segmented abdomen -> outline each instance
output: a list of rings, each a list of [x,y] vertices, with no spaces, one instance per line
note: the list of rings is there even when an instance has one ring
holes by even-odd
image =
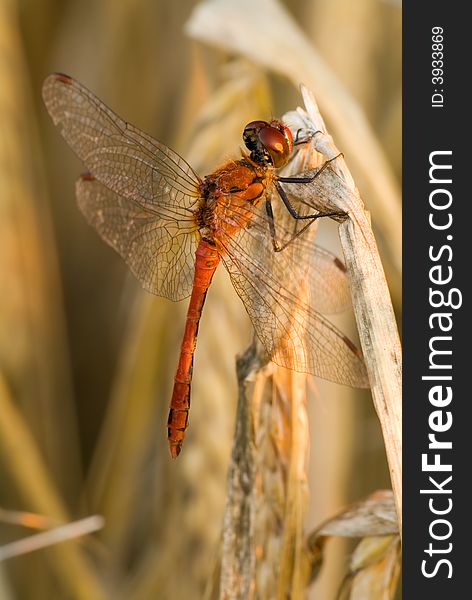
[[[174,381],[174,385],[168,420],[168,439],[170,451],[173,459],[179,455],[184,438],[188,422],[188,414],[190,406],[190,395],[194,353],[196,344],[199,323],[208,288],[211,282],[214,273],[220,261],[220,257],[215,247],[205,240],[201,240],[196,251],[194,282],[188,309],[184,333],[182,341],[178,365]]]

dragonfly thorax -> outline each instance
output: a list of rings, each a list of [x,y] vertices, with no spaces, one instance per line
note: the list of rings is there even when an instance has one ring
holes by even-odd
[[[251,206],[256,206],[265,196],[272,177],[269,170],[244,158],[237,161],[229,161],[204,178],[200,188],[201,200],[195,215],[197,225],[203,238],[210,242],[219,235],[219,230],[224,230],[228,234],[234,234],[240,227],[245,227],[252,214]]]

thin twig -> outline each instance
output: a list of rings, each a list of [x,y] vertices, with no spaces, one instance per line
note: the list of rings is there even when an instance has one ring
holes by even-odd
[[[0,561],[35,551],[62,542],[86,535],[102,528],[104,524],[104,520],[101,516],[95,515],[77,521],[36,534],[23,538],[0,547]]]

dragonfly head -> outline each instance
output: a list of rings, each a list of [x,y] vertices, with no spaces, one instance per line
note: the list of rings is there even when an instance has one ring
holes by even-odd
[[[272,120],[270,123],[265,121],[254,121],[247,124],[243,133],[243,140],[247,148],[250,152],[250,158],[255,162],[263,166],[271,166],[275,168],[279,168],[286,164],[292,150],[293,144],[291,130],[278,120]]]

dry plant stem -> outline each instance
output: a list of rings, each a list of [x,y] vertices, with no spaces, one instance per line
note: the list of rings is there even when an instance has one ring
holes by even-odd
[[[402,377],[401,346],[387,283],[368,215],[344,160],[341,155],[332,165],[334,170],[327,178],[331,177],[330,201],[350,216],[340,224],[339,231],[349,278],[354,309],[360,338],[369,376],[374,403],[382,428],[397,512],[400,534],[402,519],[402,468],[401,389]],[[302,92],[313,131],[326,132],[326,128],[312,93],[302,85]],[[327,133],[320,133],[314,136],[314,147],[329,159],[341,154],[331,138]],[[298,112],[303,118],[303,111]]]
[[[402,461],[401,400],[402,396],[401,379],[401,349],[392,306],[379,255],[367,215],[358,215],[356,221],[349,219],[340,225],[339,233],[352,287],[353,303],[361,341],[369,375],[374,403],[382,427],[397,511],[400,534],[402,530]]]
[[[264,372],[264,353],[255,341],[238,360],[237,367],[239,391],[236,427],[228,479],[228,491],[223,534],[220,599],[274,598],[283,599],[289,594],[292,599],[304,598],[306,581],[300,568],[303,543],[302,525],[306,501],[306,455],[308,431],[305,408],[305,376],[283,369],[271,368],[269,373]]]
[[[256,340],[238,360],[237,368],[239,387],[238,407],[233,449],[228,478],[228,489],[223,534],[220,599],[234,599],[269,598],[282,600],[288,596],[294,600],[304,599],[307,583],[306,569],[302,569],[304,537],[303,525],[307,496],[306,467],[308,440],[305,375],[272,366],[266,370],[262,368],[268,361]]]
[[[235,432],[231,459],[228,475],[228,492],[224,518],[220,594],[220,600],[252,598],[254,593],[254,581],[255,557],[253,540],[254,530],[253,490],[254,486],[255,466],[254,428],[247,390],[249,379],[260,366],[254,342],[237,360],[237,372],[239,388]]]
[[[284,523],[282,544],[280,560],[280,571],[277,594],[278,600],[284,600],[287,596],[287,590],[291,590],[290,597],[294,600],[304,598],[307,582],[304,571],[301,567],[304,541],[303,523],[308,495],[306,471],[307,451],[309,444],[309,433],[306,409],[306,375],[283,369],[276,369],[273,376],[276,390],[290,389],[290,399],[287,403],[291,410],[290,420],[291,426],[289,465],[286,489]],[[286,380],[279,383],[280,379]]]

